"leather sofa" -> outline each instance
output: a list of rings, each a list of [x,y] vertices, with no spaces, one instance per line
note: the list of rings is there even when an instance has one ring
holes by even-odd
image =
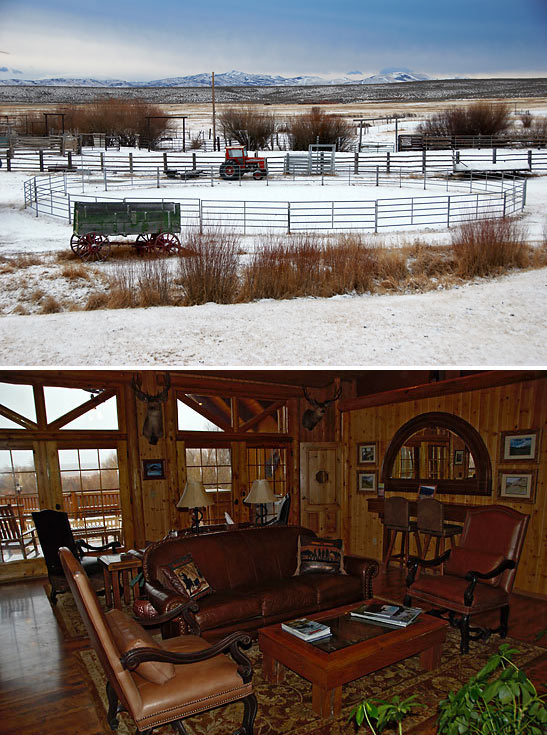
[[[196,600],[195,610],[161,631],[165,638],[190,632],[212,641],[235,631],[245,631],[251,634],[263,626],[372,597],[372,578],[378,574],[378,562],[373,559],[347,555],[343,559],[345,573],[336,574],[320,572],[296,576],[299,536],[316,537],[312,530],[293,526],[270,526],[209,534],[168,538],[148,546],[143,555],[144,592],[148,601],[138,608],[138,615],[161,615],[186,602],[188,598],[166,586],[161,567],[189,554],[212,589],[209,594]]]

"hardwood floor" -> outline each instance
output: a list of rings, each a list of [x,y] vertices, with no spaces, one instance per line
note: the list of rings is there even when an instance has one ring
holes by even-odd
[[[97,714],[93,697],[82,678],[74,651],[85,646],[85,642],[71,643],[64,640],[43,588],[43,580],[0,585],[0,733],[26,735],[110,735],[111,731],[103,725]],[[515,639],[533,642],[547,648],[547,633],[538,641],[534,639],[538,631],[547,629],[547,602],[540,600],[513,595],[509,634]],[[404,575],[396,566],[374,581],[374,594],[396,600],[402,600],[404,587]],[[529,674],[537,684],[547,680],[547,651],[542,664]]]

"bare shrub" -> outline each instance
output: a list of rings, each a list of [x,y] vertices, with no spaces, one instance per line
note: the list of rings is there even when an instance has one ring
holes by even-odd
[[[89,268],[82,263],[78,264],[64,266],[61,271],[61,275],[68,280],[72,281],[77,280],[90,280],[91,274]]]
[[[533,120],[533,117],[529,110],[528,111],[524,112],[520,115],[520,119],[523,129],[527,129],[531,128]]]
[[[269,140],[276,130],[276,123],[274,115],[269,112],[258,111],[254,105],[250,105],[240,108],[229,108],[222,112],[219,118],[224,138],[228,140],[234,140],[243,145],[249,150],[258,150],[266,148]]]
[[[511,109],[509,103],[500,103],[492,104],[483,101],[479,101],[465,107],[452,108],[439,112],[418,126],[417,131],[421,135],[432,136],[497,135],[505,132],[511,125]]]
[[[209,231],[202,234],[198,232],[189,232],[186,239],[185,247],[194,252],[193,256],[181,258],[178,264],[177,281],[183,289],[183,304],[188,305],[202,304],[207,302],[226,303],[233,303],[237,300],[238,284],[238,257],[239,237],[233,233],[217,231]]]
[[[113,309],[130,308],[170,305],[174,304],[173,287],[173,275],[168,261],[162,258],[137,261],[124,261],[116,265],[107,277],[108,285],[108,294],[106,306]]]
[[[45,296],[45,292],[41,289],[37,287],[33,291],[29,293],[29,300],[32,302],[37,303],[41,301]]]
[[[533,121],[529,130],[531,137],[541,139],[547,139],[547,117],[544,116],[540,117],[536,117]]]
[[[517,219],[505,218],[507,219],[490,219],[466,222],[453,231],[451,245],[453,253],[457,263],[456,271],[458,275],[467,278],[489,275],[499,273],[511,268],[524,268],[530,264],[530,249],[526,242],[525,229]]]
[[[318,107],[312,107],[310,111],[287,120],[286,127],[291,143],[291,149],[296,150],[308,150],[309,145],[318,143],[336,145],[338,151],[346,151],[351,150],[355,135],[354,127],[341,116],[333,114],[327,114]]]
[[[97,100],[91,103],[74,106],[66,117],[66,126],[72,133],[104,133],[109,136],[114,136],[118,138],[122,146],[136,146],[140,136],[141,141],[150,139],[152,143],[165,133],[168,125],[168,120],[161,117],[164,113],[162,108],[137,99],[127,100],[113,98],[106,100]]]
[[[46,314],[57,313],[63,310],[62,309],[61,305],[56,298],[51,295],[47,295],[42,301],[40,305],[40,309],[41,313]]]
[[[109,300],[109,295],[105,292],[101,291],[97,291],[91,293],[88,297],[86,304],[84,306],[84,310],[96,310],[106,308],[108,308]]]
[[[409,269],[411,274],[416,275],[424,275],[428,277],[437,277],[452,274],[457,270],[457,264],[452,249],[441,246],[435,246],[429,245],[423,242],[417,242],[410,250],[410,258]]]

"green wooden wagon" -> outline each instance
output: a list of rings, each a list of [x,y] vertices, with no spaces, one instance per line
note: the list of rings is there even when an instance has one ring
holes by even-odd
[[[138,235],[133,243],[140,253],[170,254],[180,252],[182,248],[176,232],[180,232],[180,203],[163,202],[74,202],[73,234],[70,243],[71,248],[82,260],[104,260],[109,256],[111,248],[109,236],[118,235]]]

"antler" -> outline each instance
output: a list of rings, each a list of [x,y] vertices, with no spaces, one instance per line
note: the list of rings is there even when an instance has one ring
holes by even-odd
[[[303,390],[305,397],[310,404],[317,408],[321,406],[322,405],[308,394],[306,386],[305,388],[304,386]]]
[[[323,408],[339,399],[342,393],[342,389],[340,385],[335,393],[333,397],[322,402],[316,400],[309,396],[306,388],[304,386],[304,394],[309,403],[316,408]]]
[[[165,373],[165,384],[162,390],[155,394],[149,394],[142,391],[140,387],[141,383],[140,378],[134,377],[132,378],[131,385],[136,395],[140,400],[150,402],[166,402],[171,383],[170,373]]]

